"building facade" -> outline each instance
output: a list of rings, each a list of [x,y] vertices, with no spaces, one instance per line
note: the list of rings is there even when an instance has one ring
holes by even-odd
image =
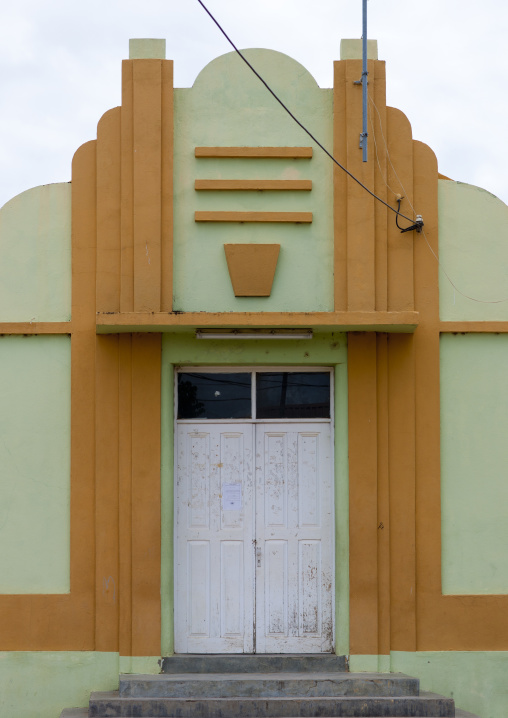
[[[115,688],[119,672],[158,672],[160,658],[175,653],[335,653],[348,656],[351,670],[402,671],[419,677],[424,688],[453,696],[459,706],[489,718],[506,716],[508,651],[507,401],[508,313],[508,250],[508,207],[484,190],[440,176],[433,150],[412,138],[410,123],[400,111],[386,106],[385,65],[369,45],[369,160],[364,164],[358,142],[362,124],[359,42],[343,42],[332,89],[321,89],[301,64],[268,49],[246,51],[247,57],[296,115],[358,180],[406,217],[423,216],[424,232],[400,231],[393,213],[332,162],[282,110],[234,52],[205,66],[191,88],[175,89],[162,41],[131,41],[131,58],[123,62],[122,105],[107,112],[98,123],[97,138],[76,150],[71,182],[34,188],[12,199],[0,210],[0,371],[2,394],[0,465],[0,672],[2,717],[11,718],[19,709],[48,718],[67,705],[85,705],[91,690]]]

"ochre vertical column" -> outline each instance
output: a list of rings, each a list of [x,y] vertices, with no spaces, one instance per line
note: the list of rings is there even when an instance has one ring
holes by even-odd
[[[120,584],[119,580],[118,461],[118,409],[119,405],[118,378],[118,335],[97,336],[96,343],[96,650],[105,651],[118,651],[118,644]]]
[[[161,336],[154,334],[135,334],[132,338],[132,655],[160,655],[161,635],[160,568],[161,557],[160,544],[161,539],[160,520],[160,423],[161,401]]]
[[[130,656],[132,648],[132,487],[132,339],[130,334],[119,335],[119,546],[120,550],[119,559],[120,612],[119,623],[119,655]]]
[[[121,311],[151,312],[170,311],[172,306],[173,212],[173,62],[156,59],[124,60],[121,117],[121,154],[122,160],[121,183],[121,270],[122,284],[120,294]]]
[[[369,145],[371,145],[372,161],[374,165],[374,190],[376,195],[385,201],[389,200],[389,191],[387,185],[387,155],[385,143],[383,136],[383,130],[386,126],[386,73],[385,62],[377,60],[374,64],[375,83],[373,87],[369,84],[368,121]],[[391,213],[382,202],[374,201],[375,217],[375,307],[377,311],[387,311],[387,264],[388,260],[387,235],[387,221],[392,220]]]
[[[348,309],[352,311],[358,310],[371,311],[375,310],[375,222],[374,199],[356,182],[348,176],[347,181],[347,261],[348,283]],[[347,168],[355,177],[372,190],[374,186],[374,167],[372,142],[369,146],[368,162],[362,162],[362,151],[359,147],[359,139],[363,124],[362,103],[362,87],[354,83],[362,78],[362,63],[358,60],[347,60],[345,71],[346,109],[346,140],[348,149]],[[373,61],[368,61],[369,87],[371,93],[374,85]]]
[[[387,655],[390,651],[390,523],[389,456],[389,428],[388,405],[388,335],[379,333],[376,340],[377,350],[377,411],[378,415],[377,428],[377,498],[378,502],[377,531],[378,594],[378,653]]]
[[[422,321],[415,335],[416,399],[416,496],[417,504],[416,527],[417,546],[418,636],[422,637],[423,645],[435,645],[442,635],[442,625],[435,612],[436,601],[441,597],[441,524],[440,463],[440,384],[438,264],[426,241],[438,255],[438,170],[436,157],[430,148],[419,142],[414,142],[414,188],[415,206],[423,216],[425,235],[416,235],[414,256],[415,266],[415,301]]]
[[[124,60],[122,64],[122,95],[121,118],[121,269],[120,312],[134,312],[134,223],[133,200],[134,182],[133,177],[134,171],[133,142],[133,61]]]
[[[53,628],[63,632],[62,642],[74,650],[79,643],[80,650],[91,650],[94,638],[95,501],[95,375],[94,371],[95,353],[96,197],[96,141],[91,141],[79,148],[75,154],[72,165],[72,328],[71,351],[71,514],[70,518],[71,544],[71,593],[74,609],[68,617],[61,609]],[[74,632],[81,636],[79,642],[73,639]]]
[[[378,654],[378,604],[377,535],[378,516],[377,497],[377,472],[378,468],[377,433],[376,337],[374,333],[350,334],[348,338],[348,378],[350,510],[350,650],[352,654]]]
[[[120,308],[120,229],[121,181],[120,129],[121,111],[119,107],[107,112],[101,119],[98,125],[97,138],[97,274],[96,301],[97,311],[106,312],[118,312]]]
[[[161,295],[161,186],[162,182],[161,173],[162,107],[161,85],[162,81],[160,60],[135,60],[133,64],[133,217],[134,239],[134,311],[160,311]]]
[[[405,115],[400,111],[393,108],[387,108],[387,128],[385,134],[388,144],[389,157],[388,172],[388,183],[394,192],[402,195],[401,212],[408,217],[414,218],[412,204],[414,207],[413,188],[413,145],[411,127]],[[392,311],[414,310],[413,276],[413,244],[417,236],[415,232],[402,233],[397,227],[395,215],[390,212],[388,218],[388,309]],[[408,220],[400,218],[398,223],[403,227],[411,226]],[[397,207],[395,197],[391,193],[391,202]],[[422,212],[415,207],[417,214]]]
[[[173,152],[174,130],[173,83],[173,62],[165,61],[162,65],[162,120],[161,157],[162,191],[161,204],[161,311],[168,312],[172,310],[173,292]]]
[[[415,401],[414,346],[413,336],[404,334],[390,334],[388,343],[389,422],[390,514],[390,541],[391,569],[390,574],[391,596],[391,650],[416,651],[416,587],[415,504]]]
[[[334,247],[335,311],[360,310],[366,311],[387,310],[387,274],[386,207],[376,199],[348,174],[335,165],[334,172]],[[386,92],[385,63],[380,61],[368,61],[368,161],[363,163],[363,153],[359,146],[363,123],[362,88],[358,83],[362,75],[362,60],[344,60],[334,64],[334,156],[358,181],[386,202],[387,188],[386,151],[381,129],[386,113]]]

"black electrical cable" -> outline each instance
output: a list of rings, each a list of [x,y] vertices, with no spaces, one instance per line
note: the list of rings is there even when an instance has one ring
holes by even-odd
[[[226,33],[219,23],[201,0],[197,0],[202,7],[216,25],[220,31],[236,52],[244,62],[262,83],[275,99],[289,115],[301,128],[322,150],[334,163],[374,198],[380,202],[397,215],[411,222],[415,220],[402,214],[380,197],[373,192],[358,179],[331,154],[322,143],[318,141],[314,135],[301,123],[272,89],[246,58]]]

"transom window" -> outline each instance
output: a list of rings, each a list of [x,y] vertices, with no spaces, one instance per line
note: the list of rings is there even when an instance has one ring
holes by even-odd
[[[181,420],[198,419],[220,420],[229,419],[330,419],[330,371],[270,371],[240,371],[223,372],[195,371],[179,372],[177,391],[178,401],[177,418]]]

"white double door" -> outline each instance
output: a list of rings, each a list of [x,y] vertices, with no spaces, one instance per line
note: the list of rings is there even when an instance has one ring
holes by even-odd
[[[175,617],[175,651],[181,653],[302,653],[331,652],[333,647],[333,509],[331,428],[329,423],[227,423],[179,423],[177,431]]]

